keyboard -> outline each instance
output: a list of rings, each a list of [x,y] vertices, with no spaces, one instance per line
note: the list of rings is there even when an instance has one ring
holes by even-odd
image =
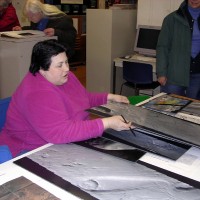
[[[133,57],[132,55],[130,59],[138,60],[145,61],[156,62],[156,58],[154,57],[150,57],[142,55],[134,54]]]

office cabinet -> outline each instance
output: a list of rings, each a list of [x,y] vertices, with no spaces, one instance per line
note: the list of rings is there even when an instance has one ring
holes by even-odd
[[[31,58],[32,48],[37,42],[48,39],[53,38],[58,38],[54,36],[55,37],[37,36],[39,37],[21,39],[9,38],[0,37],[0,91],[0,98],[3,98],[11,96],[16,89],[27,72],[28,72],[30,64]]]
[[[111,92],[112,90],[112,85],[113,75],[112,71],[113,65],[113,59],[118,57],[133,53],[134,42],[135,38],[136,30],[136,16],[137,12],[133,8],[132,10],[106,9],[88,9],[86,16],[86,33],[87,31],[86,40],[86,75],[87,79],[86,82],[86,86],[89,91],[93,91],[104,92],[102,91]]]
[[[178,8],[183,1],[184,0],[139,0],[138,3],[137,21],[137,25],[146,25],[157,26],[161,26],[164,18],[167,15]]]

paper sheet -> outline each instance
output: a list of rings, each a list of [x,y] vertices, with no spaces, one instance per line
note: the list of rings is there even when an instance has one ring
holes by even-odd
[[[191,147],[188,151],[177,160],[175,161],[150,153],[147,153],[139,159],[139,160],[158,167],[164,169],[178,174],[192,179],[198,181],[200,181],[200,175],[199,171],[200,167],[200,149],[195,147]]]

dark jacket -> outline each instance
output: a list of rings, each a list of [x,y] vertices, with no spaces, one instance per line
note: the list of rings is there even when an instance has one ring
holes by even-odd
[[[187,1],[185,1],[180,5],[179,9],[166,16],[163,22],[157,45],[157,50],[156,54],[157,58],[156,69],[158,77],[163,76],[167,76],[167,83],[171,84],[188,87],[189,83],[189,79],[191,71],[191,48],[192,30],[193,26],[192,19],[188,11],[187,6]],[[200,19],[199,20],[200,23]]]
[[[63,16],[59,16],[49,17],[49,19],[46,28],[54,28],[55,30],[55,36],[58,36],[58,41],[61,43],[71,51],[68,52],[70,52],[68,56],[72,56],[74,53],[75,44],[77,32],[73,25],[73,21],[71,17],[67,15],[61,15]],[[27,30],[29,29],[33,30],[37,30],[38,23],[31,23],[31,26],[28,27],[28,26],[22,28],[23,30]]]

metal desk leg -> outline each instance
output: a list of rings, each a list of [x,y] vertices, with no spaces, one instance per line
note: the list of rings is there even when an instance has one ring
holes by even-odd
[[[113,62],[113,89],[112,90],[113,94],[115,94],[116,82],[116,69],[115,62]]]

